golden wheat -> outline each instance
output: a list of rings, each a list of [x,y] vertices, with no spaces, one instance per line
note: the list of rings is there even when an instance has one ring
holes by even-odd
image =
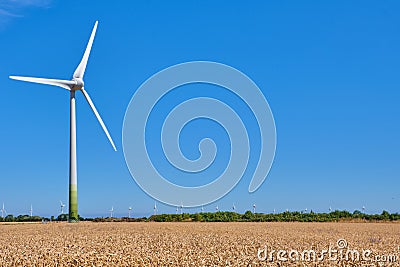
[[[321,251],[330,245],[335,246],[338,239],[345,239],[348,243],[348,247],[354,249],[370,249],[374,255],[399,255],[400,235],[400,223],[192,223],[102,223],[82,222],[75,224],[59,223],[37,224],[0,224],[0,266],[7,266],[399,266],[399,260],[372,265],[362,265],[362,262],[348,261],[330,261],[326,260],[318,262],[300,261],[279,261],[275,258],[271,261],[258,259],[258,251],[266,247],[277,250],[296,250],[301,251],[311,249]],[[357,265],[344,265],[352,263]]]

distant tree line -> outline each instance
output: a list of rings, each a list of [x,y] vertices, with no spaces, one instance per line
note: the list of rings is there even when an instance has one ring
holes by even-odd
[[[199,213],[193,214],[183,213],[185,214],[167,214],[153,215],[147,219],[150,221],[163,222],[197,221],[198,222],[328,222],[351,221],[396,221],[400,220],[400,214],[396,213],[391,214],[385,210],[380,214],[373,214],[373,215],[361,213],[361,212],[357,210],[352,213],[345,211],[336,211],[328,213],[316,213],[312,212],[308,213],[296,212],[286,212],[275,214],[252,213],[251,211],[247,211],[243,214],[232,212]]]
[[[4,217],[0,217],[0,222],[33,222],[42,221],[43,218],[39,216],[38,216],[20,215],[16,217],[15,217],[11,214],[8,215]]]
[[[55,216],[51,216],[51,218],[44,217],[38,216],[23,215],[19,215],[15,217],[11,214],[6,215],[8,216],[2,217],[0,215],[0,222],[39,222],[58,221],[67,221],[68,219],[68,214],[61,214],[56,217]],[[79,216],[79,220],[83,221],[88,220]]]
[[[380,214],[366,214],[357,210],[352,213],[345,211],[337,211],[339,210],[328,213],[317,213],[311,212],[307,213],[301,212],[286,212],[274,214],[254,213],[247,211],[243,214],[241,214],[234,212],[225,212],[221,211],[217,212],[206,212],[190,214],[189,213],[177,214],[167,214],[153,215],[148,218],[130,218],[126,217],[118,218],[112,218],[108,217],[104,218],[84,218],[79,215],[79,221],[108,222],[144,222],[148,221],[161,222],[331,222],[354,221],[368,221],[372,222],[381,221],[400,221],[400,214],[384,211]],[[68,221],[68,214],[61,214],[56,217],[47,218],[38,216],[21,215],[14,217],[11,213],[5,217],[0,217],[0,222],[39,222],[56,221],[54,222]]]

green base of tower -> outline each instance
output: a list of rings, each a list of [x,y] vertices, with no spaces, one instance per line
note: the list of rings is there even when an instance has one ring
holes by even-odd
[[[69,204],[69,217],[68,221],[71,222],[77,222],[79,221],[78,208],[77,189],[77,186],[75,185],[70,185]]]

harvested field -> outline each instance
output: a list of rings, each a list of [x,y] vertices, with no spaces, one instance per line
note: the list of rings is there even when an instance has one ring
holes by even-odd
[[[399,266],[400,246],[400,223],[192,223],[102,223],[82,222],[75,224],[59,223],[37,224],[0,224],[0,266],[6,266]],[[361,259],[366,250],[372,251],[365,260]],[[331,259],[326,251],[322,258],[324,250],[328,250],[331,246]],[[347,241],[347,248],[343,242],[336,243],[340,239]],[[316,259],[313,259],[312,249],[316,254]],[[359,252],[359,259],[357,260],[355,251]],[[267,245],[267,254],[264,253]]]

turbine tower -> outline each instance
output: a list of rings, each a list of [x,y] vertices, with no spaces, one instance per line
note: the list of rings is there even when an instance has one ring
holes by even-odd
[[[233,212],[235,212],[236,208],[234,202],[232,208]]]
[[[110,218],[114,218],[113,217],[114,210],[113,205],[110,211],[109,209],[110,214]]]
[[[256,204],[253,204],[253,212],[255,215],[256,211]]]
[[[6,209],[5,211],[4,201],[2,207],[1,212],[2,216],[0,217],[4,218],[4,214],[7,214]]]
[[[29,212],[30,212],[30,217],[34,216],[33,215],[33,209],[32,204],[31,204]]]
[[[69,221],[74,222],[78,221],[78,210],[77,187],[77,171],[76,148],[76,120],[75,97],[76,91],[81,91],[86,99],[86,100],[94,113],[115,151],[117,150],[110,135],[91,99],[88,93],[85,91],[83,78],[88,60],[98,24],[98,21],[96,21],[82,59],[75,71],[71,80],[65,80],[14,76],[10,76],[11,79],[56,86],[66,89],[70,92],[70,155],[69,178]]]
[[[132,207],[129,207],[128,210],[128,218],[132,217],[131,216],[131,213]]]
[[[63,203],[60,199],[60,210],[61,214],[64,214],[64,210],[63,210],[65,206],[65,204],[63,204]]]
[[[154,215],[157,215],[157,210],[156,201],[154,204],[154,209],[153,207],[154,211]]]

